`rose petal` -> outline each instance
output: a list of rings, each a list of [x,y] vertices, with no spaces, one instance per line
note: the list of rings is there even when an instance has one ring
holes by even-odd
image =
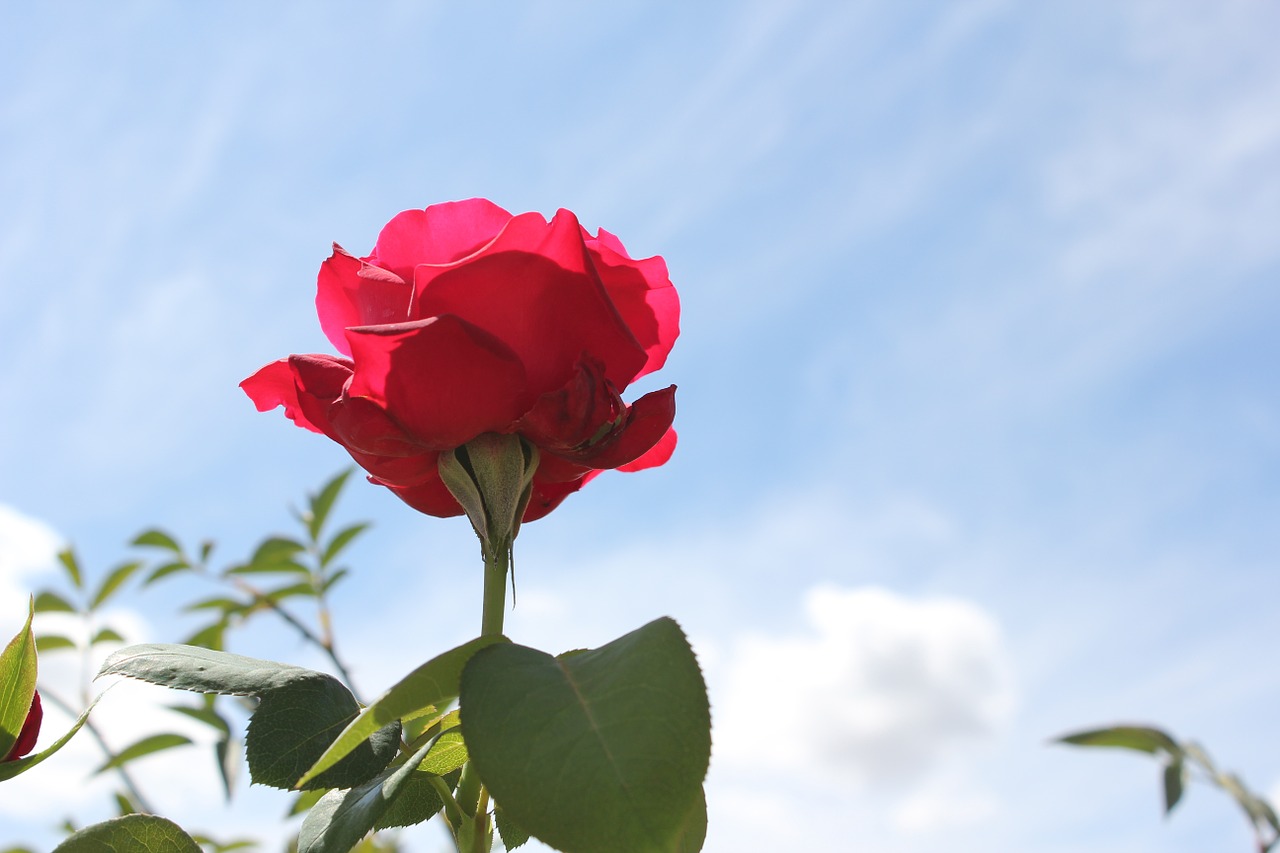
[[[626,407],[613,385],[604,379],[604,366],[590,356],[584,356],[579,361],[571,379],[560,388],[542,395],[521,419],[517,429],[524,436],[539,447],[555,452],[571,453],[605,437],[626,414]]]
[[[377,478],[370,478],[371,482],[387,485],[394,494],[415,510],[437,517],[451,517],[463,514],[463,509],[437,475],[427,479],[423,483],[410,487],[399,487],[380,482]]]
[[[347,334],[355,359],[355,371],[347,392],[350,397],[368,397],[381,406],[415,441],[434,451],[456,448],[483,432],[504,431],[532,404],[521,362],[499,339],[454,316],[440,316],[408,323],[348,329]]]
[[[25,719],[14,743],[6,755],[0,757],[0,763],[21,759],[33,750],[37,742],[43,716],[42,702],[39,692],[35,691]]]
[[[438,478],[437,467],[438,452],[428,451],[411,456],[379,456],[363,453],[347,447],[350,456],[375,480],[383,485],[401,487],[413,487],[427,482],[433,478]]]
[[[339,351],[351,355],[343,330],[350,327],[407,321],[409,303],[412,292],[410,286],[399,276],[354,257],[334,243],[332,255],[322,264],[318,277],[316,308],[324,334]]]
[[[616,470],[629,473],[663,465],[672,457],[677,444],[677,435],[675,429],[669,429],[657,443],[642,455],[631,462],[619,466]]]
[[[370,261],[394,272],[406,280],[412,280],[414,268],[420,264],[449,264],[470,255],[493,240],[513,216],[507,211],[485,199],[474,198],[466,200],[432,205],[423,210],[408,210],[397,215],[382,229]]]
[[[668,388],[646,394],[629,407],[626,420],[612,438],[580,453],[563,454],[569,461],[596,469],[612,469],[633,463],[648,452],[665,437],[669,431],[675,415],[675,385]]]
[[[535,477],[528,506],[522,519],[523,524],[542,518],[553,510],[569,495],[579,490],[599,473],[594,471],[590,471],[580,479],[566,482],[539,482]]]
[[[536,213],[517,215],[483,251],[453,265],[420,265],[415,272],[412,318],[454,314],[483,329],[508,345],[524,363],[530,389],[538,394],[557,389],[569,379],[579,358],[585,352],[606,366],[606,377],[621,390],[649,359],[613,305],[597,275],[581,238],[581,227],[571,212],[561,210],[549,224]]]
[[[350,375],[352,365],[348,360],[320,354],[316,355],[296,355],[268,364],[240,383],[240,386],[253,401],[258,411],[265,411],[283,405],[287,416],[298,425],[314,432],[325,433],[328,422],[327,416],[312,412],[314,419],[306,414],[299,398],[299,381],[295,365],[301,363],[312,369],[313,387],[336,385],[335,397],[340,394],[342,385]]]
[[[586,244],[593,257],[598,274],[619,313],[646,354],[646,362],[636,375],[627,380],[627,384],[637,378],[660,369],[665,363],[679,333],[680,308],[678,295],[671,283],[665,261],[660,257],[637,260],[630,259],[616,237],[600,228],[599,237],[587,240]]]

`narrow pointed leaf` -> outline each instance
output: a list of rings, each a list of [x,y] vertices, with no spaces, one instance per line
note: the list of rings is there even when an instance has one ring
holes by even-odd
[[[77,559],[72,549],[68,548],[59,552],[57,555],[59,562],[67,573],[69,578],[76,589],[83,589],[83,576]]]
[[[1059,742],[1073,745],[1123,748],[1152,754],[1163,751],[1172,756],[1182,756],[1182,749],[1171,736],[1160,730],[1152,727],[1123,725],[1113,727],[1079,732],[1058,738]]]
[[[97,701],[97,699],[80,715],[70,729],[63,735],[43,750],[21,759],[7,762],[0,762],[0,782],[9,779],[40,763],[58,751],[77,733],[87,720],[89,715]]]
[[[186,562],[181,560],[165,563],[150,571],[142,583],[144,587],[175,573],[190,570],[191,566]]]
[[[520,827],[551,846],[568,853],[656,853],[685,851],[690,817],[699,806],[710,753],[710,720],[705,685],[691,648],[674,620],[659,619],[598,649],[559,658],[520,645],[496,645],[476,653],[463,672],[460,700],[462,732],[473,764],[494,799]]]
[[[446,704],[458,695],[460,675],[467,662],[477,651],[493,644],[508,641],[501,637],[481,637],[437,656],[413,671],[366,708],[337,738],[330,747],[301,778],[300,784],[308,782],[341,759],[381,728],[399,720],[414,717],[427,710]]]
[[[372,829],[377,821],[390,807],[416,771],[417,766],[427,751],[425,746],[400,767],[382,772],[369,781],[348,791],[331,791],[323,796],[307,815],[299,832],[298,853],[346,853]]]
[[[0,653],[0,757],[7,755],[15,743],[31,708],[36,687],[38,663],[36,645],[31,626],[34,613],[34,601],[30,600],[25,624]]]
[[[149,547],[160,548],[181,555],[183,550],[176,539],[166,532],[159,529],[150,529],[138,535],[131,544],[136,547]]]
[[[1180,759],[1172,761],[1164,767],[1163,776],[1163,786],[1165,802],[1165,815],[1171,813],[1182,797],[1184,790],[1185,772],[1183,763]]]
[[[35,597],[35,612],[39,613],[46,612],[69,612],[74,613],[78,610],[63,597],[52,591],[42,591]]]
[[[95,609],[108,600],[143,564],[139,562],[130,562],[117,567],[108,575],[90,603],[90,610]]]
[[[434,817],[443,808],[443,801],[435,786],[439,781],[435,774],[419,769],[413,772],[399,791],[389,807],[376,821],[373,828],[379,830],[417,825]]]
[[[77,648],[76,642],[62,635],[41,635],[36,638],[36,649],[41,654],[62,649],[73,649]]]
[[[320,566],[326,567],[358,536],[369,527],[369,523],[358,523],[349,526],[338,532],[327,544],[320,560]]]
[[[348,468],[330,480],[321,490],[318,494],[310,499],[307,521],[308,531],[312,541],[317,541],[334,503],[345,483],[354,469]]]
[[[172,733],[164,733],[145,737],[116,754],[94,771],[95,775],[124,765],[129,762],[145,756],[176,747],[187,745],[191,743],[191,739],[183,735]]]
[[[54,849],[53,853],[202,853],[198,844],[176,824],[164,818],[141,814],[131,814],[102,822],[78,831],[66,839]]]
[[[91,644],[96,644],[106,642],[124,642],[124,637],[114,630],[108,627],[104,627],[95,633],[91,639]]]

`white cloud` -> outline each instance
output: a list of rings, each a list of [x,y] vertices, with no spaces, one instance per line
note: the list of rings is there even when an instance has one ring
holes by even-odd
[[[804,599],[809,631],[797,636],[748,635],[739,640],[731,654],[716,710],[717,758],[728,762],[765,763],[794,772],[818,770],[847,782],[907,783],[921,778],[958,744],[994,730],[1009,716],[1013,701],[1011,672],[1000,631],[993,619],[972,603],[951,599],[911,600],[881,588],[847,589],[822,584],[809,590]]]
[[[22,513],[10,506],[0,504],[0,605],[0,625],[8,626],[16,620],[19,625],[26,615],[25,607],[12,602],[24,602],[29,594],[26,581],[30,576],[54,568],[57,552],[63,547],[62,538],[46,523]]]
[[[937,833],[948,830],[987,822],[999,816],[1001,811],[998,799],[990,792],[974,790],[970,781],[955,775],[947,775],[922,786],[905,797],[891,810],[890,819],[896,829],[913,835]]]

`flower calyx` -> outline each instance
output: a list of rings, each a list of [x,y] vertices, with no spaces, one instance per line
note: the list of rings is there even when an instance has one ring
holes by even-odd
[[[536,446],[516,434],[484,433],[456,449],[439,454],[438,469],[442,481],[464,510],[479,538],[486,556],[509,549],[517,534],[531,495],[533,478],[539,464],[539,452]]]

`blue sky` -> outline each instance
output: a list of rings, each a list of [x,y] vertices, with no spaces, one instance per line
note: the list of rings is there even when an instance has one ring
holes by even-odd
[[[72,540],[90,565],[106,569],[144,525],[219,539],[229,560],[260,535],[289,526],[285,507],[345,464],[339,447],[254,410],[236,384],[260,365],[290,352],[329,351],[313,312],[315,274],[333,240],[361,255],[397,211],[479,195],[514,211],[567,209],[619,235],[635,256],[664,255],[683,300],[682,339],[652,386],[678,383],[678,455],[658,471],[602,477],[520,536],[513,639],[553,650],[601,643],[664,613],[686,626],[708,671],[716,727],[707,851],[790,849],[1116,851],[1248,850],[1245,825],[1222,796],[1195,789],[1170,822],[1160,820],[1155,768],[1134,756],[1078,753],[1045,744],[1062,731],[1119,720],[1152,720],[1200,740],[1259,789],[1280,786],[1280,748],[1271,732],[1280,676],[1270,665],[1280,549],[1280,240],[1280,10],[1262,1],[970,3],[445,4],[119,4],[5,8],[0,21],[13,36],[0,61],[0,347],[8,367],[0,424],[1,628],[17,630],[24,591],[51,582],[50,537]],[[480,578],[474,538],[465,522],[423,519],[374,486],[353,485],[340,512],[377,525],[351,553],[358,575],[337,606],[338,627],[363,687],[371,693],[476,630]],[[65,799],[95,758],[86,740],[4,790],[5,841],[50,844],[47,828],[73,806],[87,819],[106,816],[101,786]],[[254,789],[223,810],[215,782],[159,757],[144,765],[173,793],[165,808],[191,826],[271,826],[281,801]],[[175,640],[189,627],[162,586],[118,614],[137,640]],[[135,725],[154,694],[121,685],[102,704],[103,727]],[[296,641],[269,633],[247,637],[238,651],[307,662]],[[425,831],[413,849],[437,850],[441,838]]]

